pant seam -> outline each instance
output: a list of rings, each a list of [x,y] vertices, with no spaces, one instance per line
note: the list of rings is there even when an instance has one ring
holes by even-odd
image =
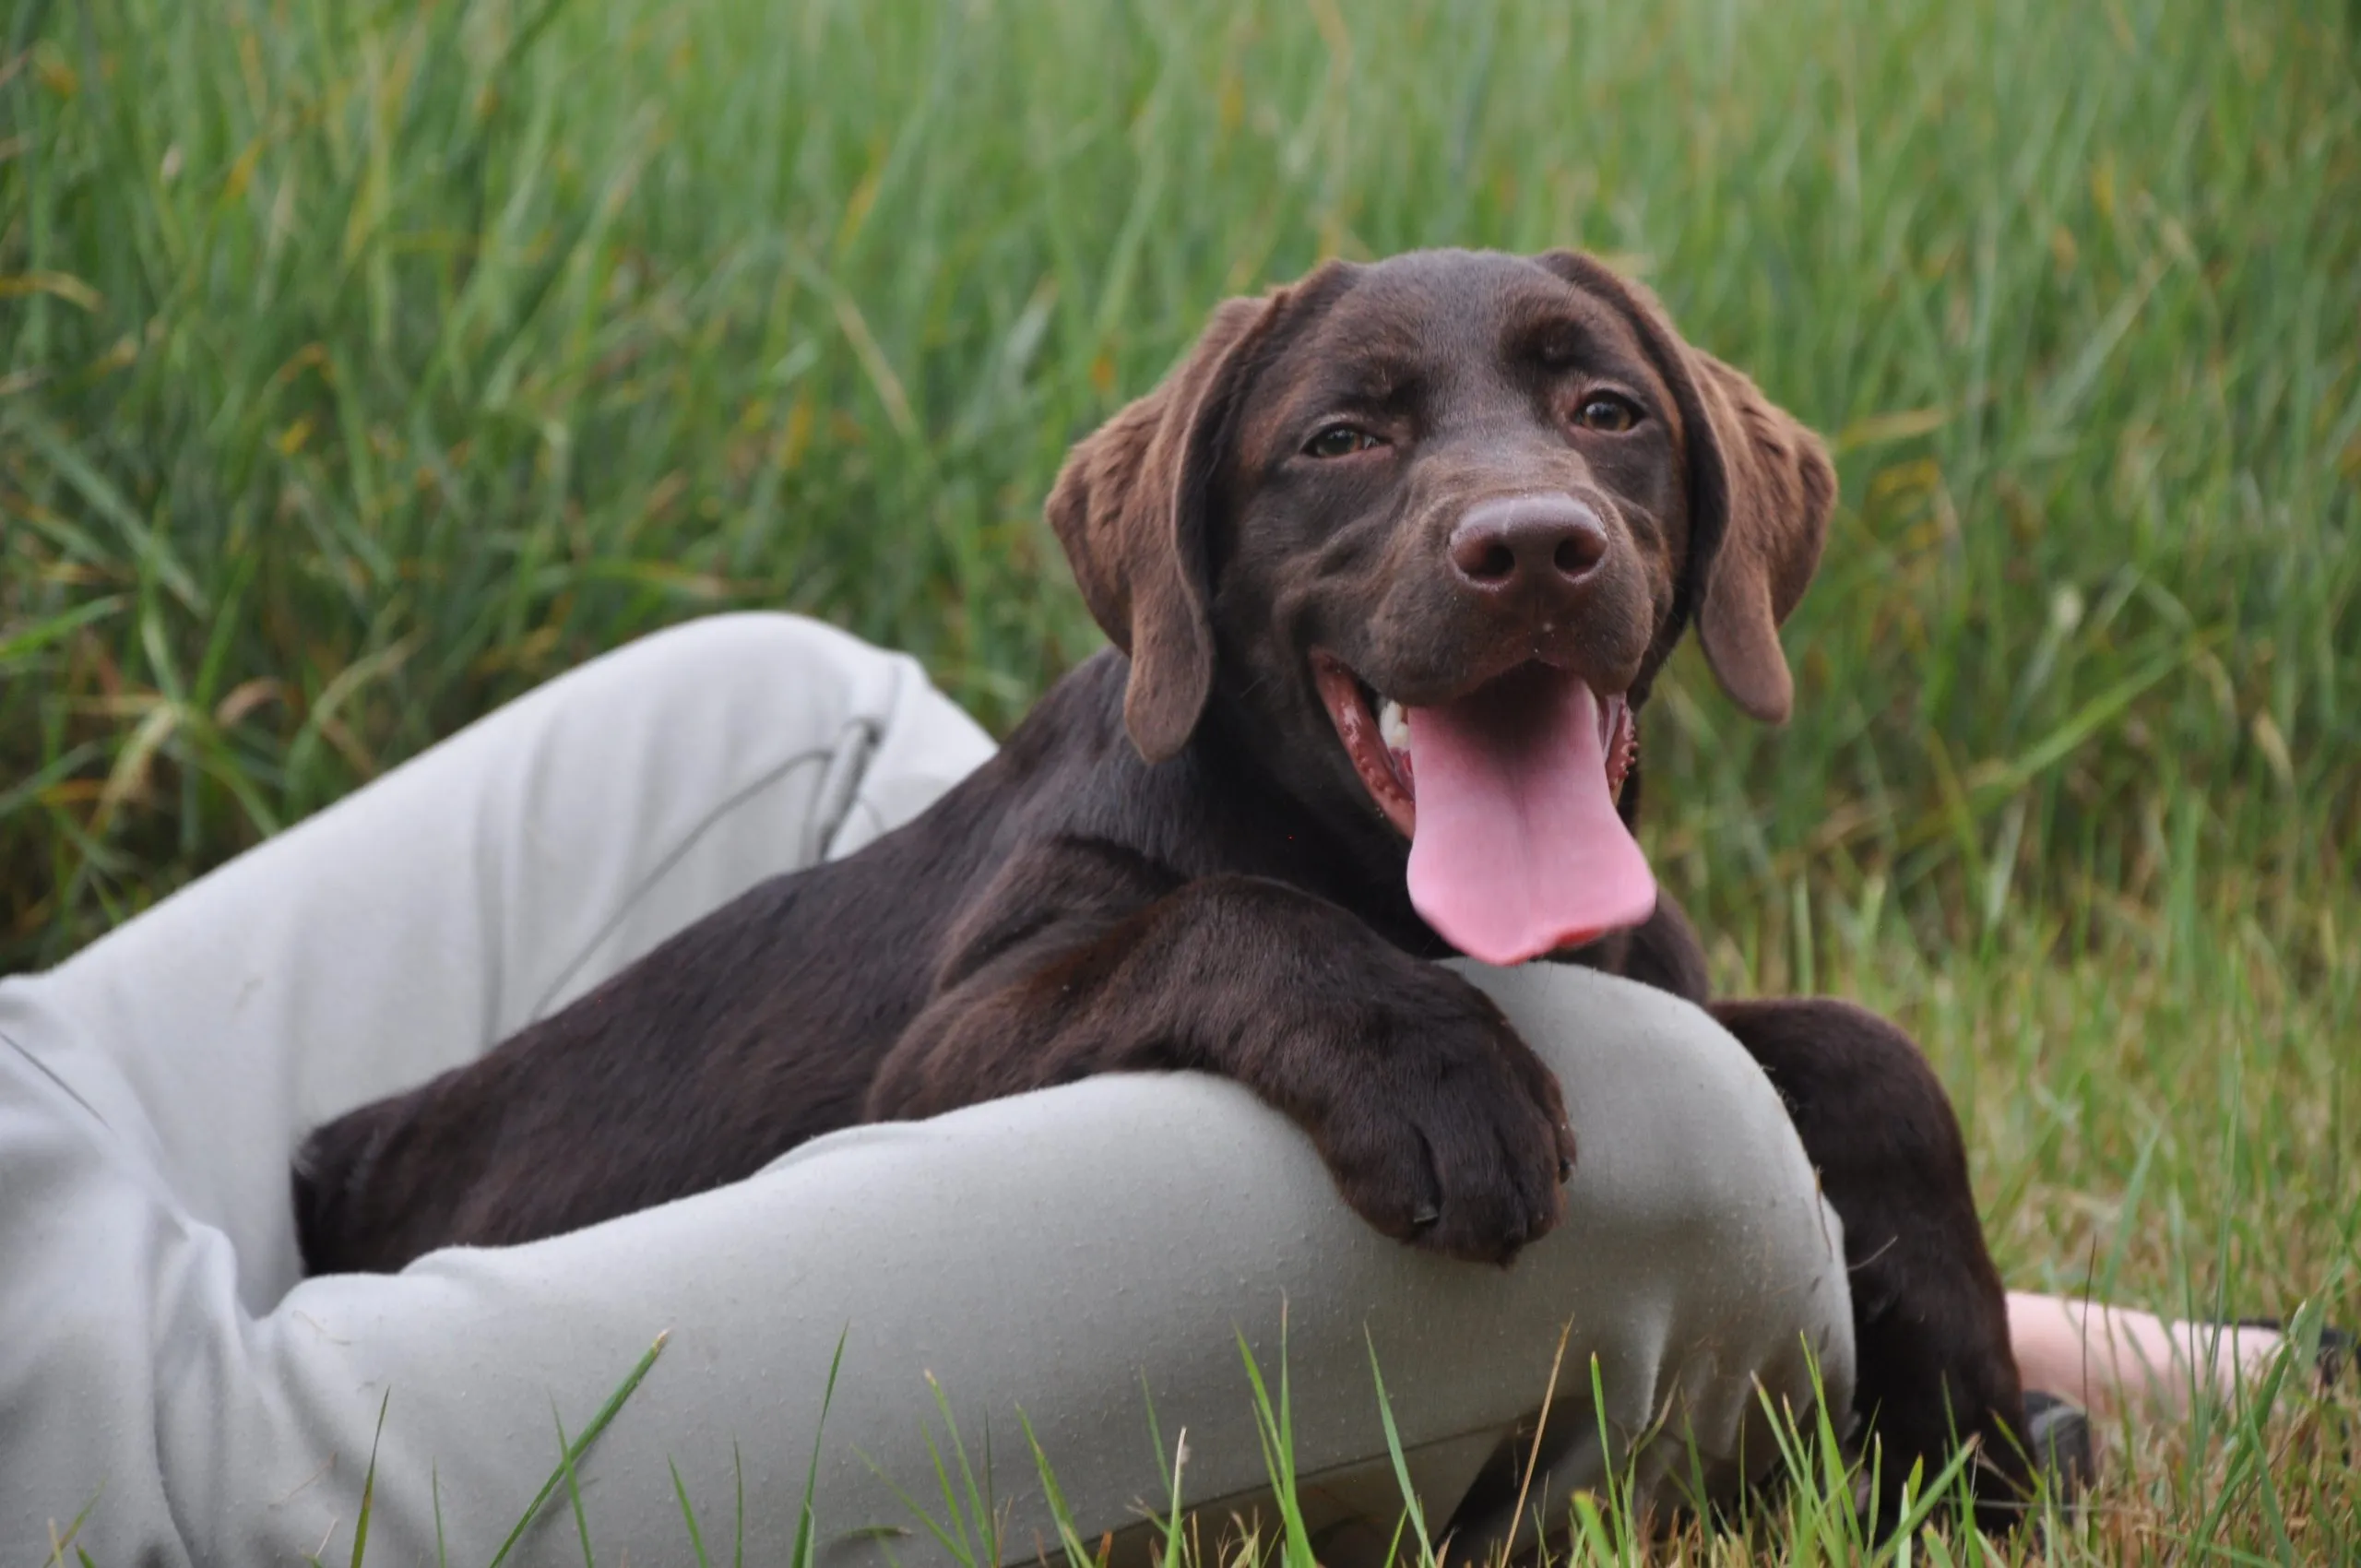
[[[111,1134],[114,1132],[104,1115],[65,1077],[43,1059],[6,1031],[0,1031],[0,1043],[5,1043],[84,1111],[103,1129]]]
[[[841,830],[880,739],[880,725],[864,716],[849,719],[840,731],[799,840],[799,864],[807,866],[820,863]]]

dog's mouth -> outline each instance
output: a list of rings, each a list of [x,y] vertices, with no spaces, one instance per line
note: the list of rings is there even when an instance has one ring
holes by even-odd
[[[1408,875],[1412,903],[1433,928],[1471,957],[1506,965],[1580,944],[1648,918],[1656,898],[1653,876],[1614,805],[1638,746],[1635,723],[1625,695],[1598,695],[1576,674],[1536,661],[1523,664],[1462,695],[1430,706],[1406,707],[1377,691],[1336,657],[1316,650],[1311,660],[1316,687],[1358,776],[1378,808],[1412,844]]]

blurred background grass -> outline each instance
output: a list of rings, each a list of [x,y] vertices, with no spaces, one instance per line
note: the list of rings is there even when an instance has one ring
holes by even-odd
[[[1833,438],[1845,488],[1821,576],[1787,632],[1801,699],[1786,731],[1753,731],[1685,659],[1649,723],[1653,854],[1711,932],[1729,983],[1846,989],[1919,1030],[1967,1111],[1997,1240],[2014,1279],[2267,1311],[2309,1294],[2349,1307],[2361,1216],[2352,1057],[2361,1004],[2361,27],[2350,6],[2005,0],[1693,0],[1672,6],[876,0],[19,0],[0,68],[0,968],[42,965],[529,684],[639,632],[727,605],[797,608],[907,648],[997,729],[1096,641],[1038,510],[1064,446],[1168,366],[1217,299],[1346,256],[1437,244],[1589,246],[1655,283],[1686,330]],[[2226,1475],[2195,1445],[2170,1466],[2168,1518]],[[2329,1467],[2313,1513],[2359,1539],[2355,1487]]]
[[[1095,639],[1037,511],[1063,447],[1163,370],[1217,299],[1345,255],[1430,244],[1589,245],[1654,280],[1691,338],[1746,367],[1838,446],[1845,497],[1821,580],[1790,630],[1805,697],[1786,733],[1755,734],[1690,671],[1650,731],[1652,768],[1679,780],[1658,858],[1710,916],[1747,914],[1786,883],[1855,902],[1872,885],[1928,939],[1975,940],[2027,897],[2102,921],[2152,906],[2181,855],[2229,877],[2274,921],[2355,878],[2361,751],[2361,113],[2350,30],[2334,17],[2178,4],[1607,6],[968,5],[520,0],[344,6],[31,2],[10,44],[5,180],[0,588],[0,937],[8,963],[41,962],[535,681],[651,626],[725,604],[802,608],[919,653],[951,691],[1001,727]]]

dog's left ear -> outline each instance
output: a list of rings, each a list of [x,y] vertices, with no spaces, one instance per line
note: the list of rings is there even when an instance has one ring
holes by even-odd
[[[1045,514],[1065,550],[1086,603],[1102,630],[1131,659],[1123,712],[1134,748],[1150,763],[1164,761],[1185,745],[1203,714],[1214,683],[1215,646],[1209,609],[1208,506],[1232,416],[1258,351],[1286,304],[1287,290],[1259,299],[1233,299],[1220,305],[1192,351],[1155,390],[1130,404],[1072,450],[1049,496]]]
[[[1724,524],[1714,554],[1703,561],[1703,595],[1695,611],[1700,639],[1710,666],[1727,693],[1751,716],[1767,723],[1784,723],[1792,710],[1793,681],[1779,643],[1778,629],[1800,600],[1817,569],[1836,493],[1836,477],[1820,437],[1765,398],[1748,375],[1692,348],[1687,351],[1712,437],[1691,444],[1717,447],[1724,478]]]
[[[1684,588],[1709,665],[1727,694],[1750,715],[1767,723],[1784,723],[1793,708],[1793,680],[1779,643],[1777,629],[1800,600],[1818,565],[1836,493],[1835,474],[1819,436],[1765,398],[1747,375],[1683,341],[1651,291],[1577,253],[1557,251],[1538,259],[1554,273],[1619,306],[1632,322],[1675,398],[1682,421],[1690,525]]]

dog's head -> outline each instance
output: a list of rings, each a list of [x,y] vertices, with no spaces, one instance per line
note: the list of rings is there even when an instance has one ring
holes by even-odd
[[[1094,617],[1131,659],[1124,719],[1141,755],[1157,763],[1184,747],[1211,713],[1300,802],[1407,839],[1412,899],[1438,931],[1471,955],[1506,963],[1645,918],[1655,887],[1613,805],[1636,742],[1632,716],[1685,624],[1693,619],[1713,672],[1744,711],[1773,723],[1787,717],[1793,684],[1776,635],[1816,567],[1835,484],[1821,444],[1738,373],[1682,341],[1649,292],[1581,255],[1421,252],[1365,267],[1333,263],[1260,299],[1226,302],[1181,366],[1074,450],[1048,506]]]

